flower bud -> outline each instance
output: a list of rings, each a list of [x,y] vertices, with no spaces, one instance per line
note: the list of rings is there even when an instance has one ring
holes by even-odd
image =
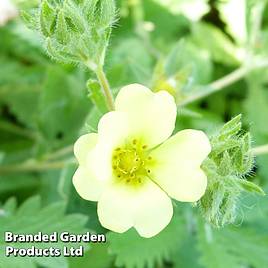
[[[47,48],[48,54],[57,60],[67,63],[82,63],[94,71],[97,65],[103,65],[107,46],[109,41],[112,25],[115,19],[115,4],[113,0],[43,0],[39,8],[40,12],[34,15],[39,25],[33,28],[40,30]],[[30,17],[27,15],[27,21],[31,23]]]
[[[238,115],[223,126],[216,135],[211,138],[212,150],[208,158],[203,164],[203,168],[208,177],[208,186],[205,194],[198,203],[199,207],[204,218],[213,226],[220,227],[235,222],[239,197],[242,191],[252,192],[259,194],[264,194],[261,188],[255,184],[246,180],[245,177],[252,169],[254,164],[254,159],[251,152],[251,138],[248,132],[247,134],[241,135],[241,115]]]

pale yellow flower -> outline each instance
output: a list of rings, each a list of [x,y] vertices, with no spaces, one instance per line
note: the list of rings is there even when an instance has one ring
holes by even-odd
[[[115,110],[104,115],[101,119],[98,126],[98,134],[92,133],[81,136],[74,145],[74,152],[79,163],[79,167],[73,177],[74,186],[81,197],[87,200],[98,201],[98,217],[103,226],[113,231],[123,233],[133,226],[142,237],[152,237],[161,231],[171,221],[173,210],[171,198],[184,202],[194,202],[200,199],[206,190],[207,182],[206,176],[199,166],[207,156],[211,149],[207,136],[201,131],[188,129],[179,132],[170,138],[175,126],[177,110],[173,97],[165,91],[154,93],[144,86],[137,84],[132,84],[121,89],[115,101]]]

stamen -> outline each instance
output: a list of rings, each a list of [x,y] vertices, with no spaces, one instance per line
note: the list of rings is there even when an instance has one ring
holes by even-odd
[[[142,176],[146,173],[146,174],[151,173],[148,165],[146,168],[147,161],[152,159],[152,157],[147,155],[147,151],[142,151],[149,147],[145,144],[141,144],[138,139],[133,139],[123,146],[114,149],[114,153],[112,157],[112,167],[113,171],[119,182],[125,183],[129,185],[142,184],[143,182]]]

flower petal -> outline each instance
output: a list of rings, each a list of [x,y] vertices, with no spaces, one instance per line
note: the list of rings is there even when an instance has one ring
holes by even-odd
[[[106,228],[113,231],[117,232],[122,233],[126,231],[133,226],[133,218],[134,214],[133,207],[133,195],[132,191],[128,189],[128,188],[121,184],[113,184],[108,186],[104,193],[103,193],[98,203],[98,216],[101,224]]]
[[[105,188],[106,184],[102,181],[95,178],[93,174],[87,169],[83,167],[80,166],[76,171],[73,177],[73,183],[78,194],[84,199],[92,201],[98,201],[100,197],[101,194]]]
[[[202,163],[211,151],[211,147],[207,136],[202,131],[192,130],[184,130],[179,132],[153,151],[151,155],[154,160],[151,169],[151,178],[171,197],[180,201],[190,202],[194,202],[200,199],[206,190],[207,182],[206,176],[200,168],[201,163]]]
[[[151,181],[148,178],[144,184],[138,188],[132,188],[131,186],[120,184],[114,184],[105,191],[98,204],[98,214],[101,224],[108,229],[121,233],[126,231],[130,228],[134,226],[141,236],[146,237],[152,237],[161,231],[171,220],[173,212],[172,204],[170,198],[156,185]]]
[[[122,88],[116,98],[115,105],[115,110],[127,113],[131,125],[136,131],[142,135],[150,147],[153,147],[165,141],[172,133],[174,129],[177,111],[176,105],[173,97],[167,91],[162,91],[155,93],[143,86],[138,84],[133,84]]]
[[[123,144],[125,140],[129,135],[129,131],[128,122],[126,117],[123,113],[117,112],[109,112],[102,117],[98,125],[98,141],[95,147],[88,156],[87,161],[88,166],[93,170],[95,176],[103,180],[108,180],[112,178],[112,155],[115,148]]]
[[[91,134],[86,134],[80,137],[79,138],[74,145],[74,153],[80,165],[85,164],[86,164],[87,156],[88,154],[96,144],[98,136],[96,133],[89,133]]]
[[[145,187],[147,187],[140,195],[135,217],[135,221],[134,226],[140,235],[148,238],[154,236],[164,229],[169,223],[172,217],[173,213],[173,209],[172,202],[168,195],[158,186],[154,184],[150,179]]]

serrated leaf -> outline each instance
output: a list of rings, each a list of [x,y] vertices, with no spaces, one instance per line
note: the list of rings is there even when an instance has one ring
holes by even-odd
[[[257,232],[250,228],[242,228],[240,225],[239,228],[227,228],[220,230],[215,230],[205,227],[200,222],[198,232],[198,247],[201,254],[200,262],[207,268],[223,268],[230,267],[228,268],[249,267],[261,268],[266,267],[268,261],[268,236]]]
[[[55,32],[55,36],[57,40],[60,44],[65,44],[69,42],[70,36],[68,30],[67,25],[64,14],[62,10],[61,9],[58,13],[57,19]]]
[[[37,14],[38,10],[36,9],[32,11],[33,12],[22,10],[20,13],[20,15],[28,28],[33,30],[37,30],[38,28]]]
[[[16,268],[21,267],[31,267],[36,268],[40,265],[51,268],[67,267],[67,260],[62,256],[57,258],[51,257],[3,257],[5,253],[5,248],[7,245],[17,248],[27,248],[34,246],[37,248],[47,248],[52,247],[61,249],[65,246],[71,246],[71,243],[64,243],[59,241],[54,243],[51,242],[47,243],[7,243],[3,240],[5,231],[10,231],[19,234],[35,234],[41,231],[43,233],[50,234],[53,232],[61,232],[66,231],[72,233],[81,233],[85,231],[84,226],[87,220],[87,217],[77,214],[65,215],[65,204],[62,202],[53,204],[43,208],[41,206],[40,197],[32,197],[24,202],[17,210],[14,210],[14,199],[7,201],[3,207],[4,213],[0,218],[0,231],[1,235],[0,242],[0,250],[1,256],[0,263],[0,267]],[[78,244],[73,244],[76,248]]]
[[[156,236],[151,238],[144,238],[140,236],[134,229],[130,229],[130,230],[123,234],[111,233],[113,232],[108,233],[108,237],[109,247],[111,253],[116,255],[116,259],[115,263],[117,267],[123,266],[127,268],[152,268],[156,263],[160,265],[164,260],[168,260],[173,252],[181,243],[181,236],[184,231],[184,227],[182,218],[174,217],[171,223],[160,233]]]
[[[40,15],[40,24],[42,33],[47,37],[51,35],[54,30],[53,28],[56,20],[56,16],[55,9],[46,1],[48,0],[44,0],[41,4]]]

